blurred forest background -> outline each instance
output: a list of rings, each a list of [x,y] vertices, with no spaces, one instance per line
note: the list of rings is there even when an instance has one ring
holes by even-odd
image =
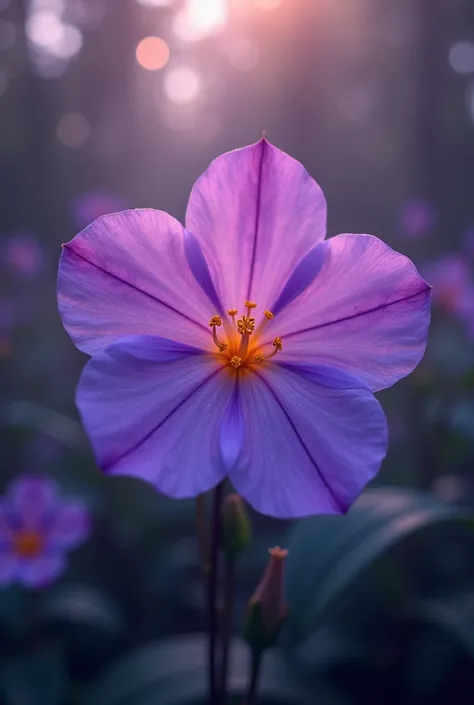
[[[409,378],[379,395],[390,422],[390,451],[377,480],[345,518],[318,517],[293,524],[252,516],[255,539],[239,565],[238,607],[240,615],[266,564],[268,547],[280,543],[289,549],[287,584],[290,613],[280,646],[267,660],[262,680],[262,702],[272,704],[431,703],[472,702],[474,679],[474,0],[0,0],[0,492],[13,477],[25,472],[52,475],[68,495],[80,497],[89,507],[95,523],[91,539],[72,555],[65,575],[47,590],[35,591],[16,586],[0,589],[0,702],[9,705],[191,705],[205,702],[205,612],[195,543],[193,503],[167,501],[140,481],[100,476],[78,421],[73,394],[86,357],[77,352],[61,326],[56,307],[56,276],[60,245],[101,214],[131,207],[153,207],[167,211],[182,221],[191,185],[216,155],[258,140],[263,129],[271,142],[300,160],[323,188],[328,202],[329,235],[347,232],[373,233],[412,258],[433,289],[433,319],[426,359]],[[236,635],[231,691],[240,703],[249,656]]]

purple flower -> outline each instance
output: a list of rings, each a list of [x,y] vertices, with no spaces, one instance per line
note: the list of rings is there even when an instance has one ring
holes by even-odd
[[[405,203],[400,214],[400,224],[402,233],[408,237],[416,239],[425,237],[433,232],[436,222],[436,217],[434,209],[429,203],[419,199],[415,199]]]
[[[436,305],[446,313],[451,314],[459,314],[462,309],[465,305],[467,297],[472,298],[472,288],[469,268],[465,260],[462,256],[455,254],[448,254],[435,261],[424,266],[424,273],[431,282],[433,287],[433,300]]]
[[[13,270],[22,275],[30,277],[40,274],[44,266],[44,256],[40,245],[34,235],[28,232],[23,232],[11,236],[6,239],[5,244],[4,256],[6,264]]]
[[[86,193],[76,198],[73,204],[73,219],[76,227],[83,228],[101,216],[110,213],[120,211],[127,207],[125,200],[119,196],[104,190],[98,190]]]
[[[10,484],[7,494],[0,500],[0,587],[18,581],[29,587],[41,587],[50,583],[66,569],[65,554],[83,542],[90,532],[89,515],[83,504],[76,500],[66,500],[61,498],[59,488],[53,480],[45,476],[21,475]]]
[[[217,158],[195,184],[188,204],[185,229],[168,214],[152,210],[133,210],[100,218],[63,247],[59,276],[59,306],[63,322],[78,348],[92,355],[76,392],[78,405],[101,468],[106,472],[141,477],[172,498],[190,497],[208,490],[228,474],[237,492],[260,512],[279,517],[345,512],[368,481],[374,477],[387,450],[386,418],[372,392],[388,387],[414,369],[424,353],[429,322],[429,288],[410,261],[373,236],[347,234],[325,241],[326,205],[323,193],[299,163],[264,140]]]

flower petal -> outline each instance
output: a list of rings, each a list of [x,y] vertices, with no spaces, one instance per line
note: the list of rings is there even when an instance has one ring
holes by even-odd
[[[20,475],[14,479],[9,486],[6,501],[10,510],[9,522],[14,530],[25,527],[35,529],[41,529],[45,519],[54,511],[58,500],[59,489],[55,481],[46,476]]]
[[[283,351],[278,355],[281,361],[334,365],[358,376],[374,391],[388,387],[412,371],[420,361],[425,351],[430,317],[430,287],[420,276],[412,262],[376,238],[368,235],[348,235],[336,236],[318,246],[324,256],[324,261],[311,285],[272,320],[266,329],[269,335],[279,335],[283,341]]]
[[[46,537],[47,545],[54,548],[71,549],[77,547],[86,539],[90,532],[90,515],[86,508],[81,502],[75,501],[68,501],[62,503],[56,512],[48,529]]]
[[[18,577],[21,582],[28,587],[37,588],[45,587],[53,582],[63,573],[66,568],[66,563],[64,555],[59,553],[45,553],[33,559],[21,562],[18,571]]]
[[[326,203],[321,189],[298,162],[269,143],[265,138],[255,144],[223,155],[217,158],[197,181],[190,196],[186,216],[186,227],[198,237],[209,265],[224,307],[239,308],[245,299],[252,299],[263,308],[268,308],[297,264],[313,246],[324,239],[326,230]]]
[[[384,414],[377,400],[357,378],[333,368],[321,366],[282,366],[272,363],[259,367],[257,372],[249,372],[240,384],[239,393],[245,425],[245,444],[229,477],[235,488],[259,512],[281,518],[291,518],[320,513],[344,513],[378,470],[387,448],[387,428]]]
[[[11,509],[8,504],[8,500],[3,497],[0,501],[0,551],[5,546],[10,544],[13,537],[14,530],[10,519]]]
[[[184,249],[184,232],[182,226],[166,213],[149,209],[140,209],[121,212],[99,218],[63,247],[60,263],[58,285],[59,310],[65,327],[78,348],[90,354],[102,349],[118,338],[131,334],[147,334],[160,335],[200,346],[209,345],[208,319],[215,313],[215,304],[211,302],[193,276]]]
[[[244,440],[244,424],[239,396],[238,384],[236,383],[229,403],[223,417],[220,432],[220,447],[224,464],[228,471],[231,470],[242,448]]]
[[[121,340],[94,356],[86,366],[79,384],[77,401],[85,427],[91,439],[100,466],[107,472],[138,477],[156,486],[161,492],[176,498],[193,496],[209,489],[219,482],[225,472],[219,449],[220,420],[227,406],[232,390],[231,378],[216,355],[197,354],[196,350],[170,341],[150,336],[133,336]]]
[[[0,586],[4,587],[15,581],[17,577],[19,568],[19,559],[15,554],[1,551],[0,556]]]

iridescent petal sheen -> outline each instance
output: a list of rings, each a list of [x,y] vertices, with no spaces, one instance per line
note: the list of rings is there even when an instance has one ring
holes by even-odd
[[[307,365],[303,367],[269,364],[258,367],[258,372],[246,374],[239,385],[239,395],[245,427],[244,446],[229,476],[236,490],[259,512],[281,518],[293,518],[313,514],[344,513],[379,469],[387,449],[387,430],[385,417],[379,403],[360,380],[335,368]]]
[[[208,320],[215,311],[215,305],[197,283],[189,266],[184,247],[184,230],[178,222],[166,213],[149,209],[126,211],[101,217],[89,226],[63,247],[60,263],[58,285],[58,303],[64,326],[78,348],[90,354],[97,352],[119,338],[132,334],[149,334],[167,337],[186,343],[205,346],[209,343]]]
[[[430,317],[430,286],[424,281],[408,258],[398,253],[377,238],[367,235],[348,235],[336,236],[318,246],[324,260],[310,286],[281,311],[268,325],[265,332],[269,343],[275,334],[283,339],[283,350],[279,357],[280,361],[331,365],[357,375],[374,391],[388,387],[412,371],[420,361],[425,351]]]
[[[198,350],[152,336],[133,336],[121,340],[94,356],[85,368],[78,388],[77,401],[85,426],[93,445],[98,463],[105,472],[138,477],[152,484],[165,494],[176,498],[187,497],[209,490],[226,474],[219,448],[220,421],[227,407],[232,391],[232,377],[215,354],[199,354]]]
[[[246,298],[255,301],[264,309],[270,306],[295,267],[313,246],[324,239],[326,230],[326,204],[322,191],[299,162],[262,139],[258,143],[224,154],[213,161],[205,173],[198,179],[191,192],[186,215],[186,227],[198,237],[222,302],[226,308],[240,308]]]

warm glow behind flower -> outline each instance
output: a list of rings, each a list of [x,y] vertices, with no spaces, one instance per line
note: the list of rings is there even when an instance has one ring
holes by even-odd
[[[345,512],[378,470],[387,448],[386,417],[372,392],[388,387],[413,370],[424,354],[430,315],[430,289],[410,260],[370,235],[341,235],[326,242],[326,204],[322,191],[299,163],[264,140],[217,158],[196,182],[188,204],[185,229],[169,215],[152,209],[129,211],[100,218],[63,247],[59,277],[59,306],[64,324],[78,347],[92,356],[79,384],[77,402],[101,468],[108,473],[140,476],[171,497],[189,497],[208,490],[228,475],[237,492],[260,512],[281,517]]]

